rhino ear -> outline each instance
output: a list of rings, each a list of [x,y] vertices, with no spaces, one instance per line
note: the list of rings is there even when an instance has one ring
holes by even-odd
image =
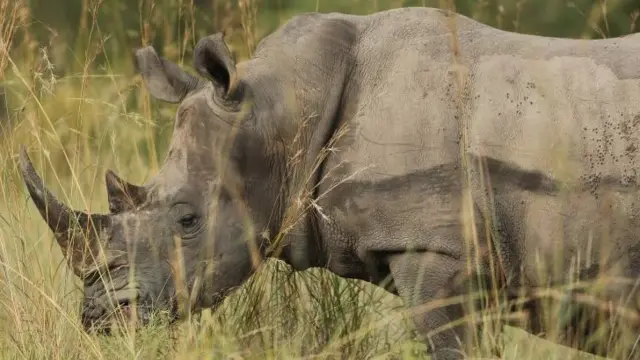
[[[192,90],[197,87],[198,79],[184,71],[177,65],[158,55],[152,46],[148,46],[134,51],[134,62],[136,70],[142,77],[146,87],[150,94],[157,99],[171,103],[177,103],[183,100],[186,95]]]
[[[110,212],[114,214],[133,210],[138,206],[143,203],[146,197],[146,192],[145,188],[131,184],[123,180],[112,171],[108,170],[106,173],[105,178]]]
[[[194,50],[193,66],[200,75],[210,80],[218,91],[226,98],[230,98],[235,94],[238,82],[235,61],[231,53],[224,40],[224,32],[218,32],[205,37],[198,41]]]

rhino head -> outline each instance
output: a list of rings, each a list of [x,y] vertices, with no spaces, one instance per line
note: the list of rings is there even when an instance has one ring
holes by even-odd
[[[179,104],[168,154],[159,172],[145,184],[140,186],[128,183],[109,170],[105,176],[110,213],[92,214],[75,211],[56,199],[46,188],[23,148],[20,157],[21,171],[30,195],[55,237],[73,271],[84,283],[81,316],[85,330],[109,331],[114,315],[119,314],[145,324],[153,310],[166,310],[174,321],[184,313],[179,301],[184,300],[185,308],[193,311],[216,306],[230,290],[238,286],[251,275],[258,260],[263,259],[262,232],[277,230],[277,214],[278,192],[281,188],[277,144],[267,144],[256,119],[271,116],[272,108],[261,100],[250,84],[260,82],[260,74],[245,74],[242,78],[220,32],[200,40],[195,47],[193,65],[199,76],[192,75],[158,55],[152,47],[138,49],[135,54],[137,68],[149,92],[155,99]]]

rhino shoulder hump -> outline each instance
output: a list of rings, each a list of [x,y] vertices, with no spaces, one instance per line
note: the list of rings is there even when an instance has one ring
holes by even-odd
[[[257,52],[261,50],[268,51],[273,48],[280,48],[283,46],[292,46],[299,49],[309,47],[323,49],[329,49],[337,47],[352,46],[356,40],[358,31],[358,27],[354,16],[335,13],[327,13],[309,12],[293,16],[290,20],[278,29],[263,39],[258,46]]]

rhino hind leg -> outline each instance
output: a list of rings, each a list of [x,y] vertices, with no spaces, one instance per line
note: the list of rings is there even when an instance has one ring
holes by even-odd
[[[606,295],[592,294],[582,291],[575,291],[566,294],[561,301],[558,321],[561,331],[558,342],[567,346],[602,357],[613,356],[626,359],[640,359],[640,308],[638,302],[640,298],[640,292],[637,287],[616,287]]]
[[[612,261],[598,269],[581,274],[580,279],[587,282],[589,286],[568,292],[561,299],[559,309],[559,326],[562,330],[561,337],[562,342],[579,350],[603,357],[612,356],[625,359],[640,359],[640,270],[637,266],[640,260],[640,253],[637,246],[631,247],[620,261]]]
[[[513,311],[524,310],[528,315],[526,323],[510,324],[518,327],[536,336],[547,339],[558,344],[598,356],[640,360],[640,290],[637,283],[626,286],[621,286],[609,283],[605,290],[600,292],[580,290],[568,291],[559,297],[553,293],[547,295],[538,296],[531,294],[526,295],[527,300],[517,309],[510,309]]]

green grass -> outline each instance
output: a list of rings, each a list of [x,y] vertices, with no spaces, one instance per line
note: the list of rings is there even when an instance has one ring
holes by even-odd
[[[360,0],[340,1],[271,1],[262,9],[253,0],[221,1],[214,4],[210,13],[197,13],[188,0],[130,2],[137,5],[127,7],[124,2],[69,1],[69,12],[77,15],[71,23],[52,17],[58,28],[43,21],[57,10],[37,1],[0,0],[0,44],[12,44],[10,53],[0,48],[0,82],[8,89],[11,118],[3,120],[0,148],[0,357],[4,359],[221,358],[356,358],[423,358],[424,345],[417,341],[401,300],[368,283],[343,280],[321,269],[295,273],[283,262],[272,260],[237,292],[231,295],[216,313],[209,312],[171,328],[155,326],[109,338],[85,334],[79,326],[80,284],[66,265],[48,228],[29,199],[17,168],[17,146],[25,144],[46,183],[57,196],[75,208],[98,212],[107,210],[104,174],[109,167],[133,183],[141,183],[157,172],[170,138],[175,106],[152,102],[132,72],[130,48],[152,43],[167,57],[188,67],[190,50],[199,36],[225,28],[239,57],[246,57],[258,39],[298,12],[314,10],[362,13],[405,5],[439,5],[434,1],[417,2]],[[536,29],[530,17],[522,20],[524,31],[542,32],[570,17],[574,22],[555,34],[594,36],[611,34],[637,22],[632,12],[625,18],[614,12],[629,7],[625,1],[609,1],[586,8],[582,0],[575,10],[546,1],[540,9],[540,28]],[[565,359],[578,353],[508,328],[505,359]],[[516,28],[526,1],[457,1],[456,5],[470,15],[503,28]],[[619,20],[599,31],[603,14],[617,14]],[[63,0],[48,1],[64,8]]]

